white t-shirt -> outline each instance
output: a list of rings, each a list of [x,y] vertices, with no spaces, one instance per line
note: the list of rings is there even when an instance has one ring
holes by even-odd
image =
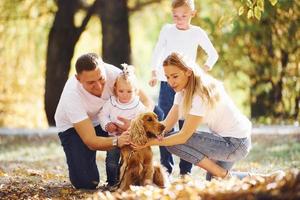
[[[250,136],[251,132],[252,125],[248,118],[240,112],[231,99],[225,91],[223,87],[221,94],[220,99],[215,108],[211,109],[204,103],[199,95],[194,95],[191,108],[189,114],[202,117],[203,119],[203,123],[207,124],[208,128],[214,133],[218,134],[224,137],[228,137],[243,138]],[[180,106],[182,105],[183,97],[183,92],[179,92],[175,94],[174,100],[174,104],[179,105],[179,110],[181,110]],[[182,112],[180,111],[180,117]]]
[[[121,121],[116,118],[118,117],[122,117],[130,120],[133,119],[139,114],[146,111],[146,108],[140,100],[138,95],[131,102],[127,103],[122,103],[117,100],[115,96],[111,96],[109,100],[107,100],[102,109],[99,115],[100,124],[103,130],[105,130],[105,126],[110,122],[123,124],[122,123]],[[116,133],[111,133],[109,134],[113,135]]]
[[[175,24],[167,24],[163,26],[163,27],[160,33],[159,38],[153,53],[151,65],[156,72],[157,72],[157,76],[158,80],[162,81],[166,81],[166,77],[165,77],[162,64],[163,64],[164,59],[168,56],[173,52],[181,53],[185,56],[189,57],[192,61],[196,61],[197,53],[197,49],[199,45],[206,53],[208,57],[205,64],[212,68],[216,62],[218,58],[218,54],[207,35],[205,31],[199,27],[191,25],[188,30],[181,30],[177,29]]]
[[[104,86],[103,92],[101,97],[98,97],[91,94],[84,89],[81,84],[76,78],[75,75],[69,78],[66,83],[61,96],[56,110],[55,117],[56,126],[59,132],[62,132],[70,128],[74,127],[73,124],[84,120],[88,118],[92,120],[94,126],[100,125],[99,124],[98,116],[103,105],[109,98],[113,93],[113,89],[114,83],[121,70],[117,68],[112,65],[105,63],[104,67],[106,75],[106,82]]]

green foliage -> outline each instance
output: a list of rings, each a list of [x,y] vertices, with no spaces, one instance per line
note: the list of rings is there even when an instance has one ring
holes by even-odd
[[[231,3],[220,1],[207,1],[198,5],[202,8],[200,11],[201,16],[198,15],[194,22],[205,29],[208,33],[219,53],[220,57],[212,73],[219,78],[224,80],[226,86],[231,91],[235,101],[244,112],[250,115],[256,121],[262,123],[291,123],[295,121],[299,121],[299,96],[300,92],[299,87],[300,82],[299,53],[299,17],[299,3],[295,1],[278,1],[275,8],[267,1],[242,1],[243,8],[239,7],[239,3],[233,0]],[[263,11],[260,21],[248,19],[246,15],[242,15],[246,10],[245,6],[252,8],[254,3],[260,11]],[[231,10],[233,6],[239,8],[236,12]],[[215,13],[211,16],[209,13]]]
[[[259,22],[254,22],[243,17],[235,22],[232,38],[232,42],[237,43],[239,48],[248,56],[251,66],[246,71],[250,78],[251,82],[251,110],[252,116],[261,122],[266,122],[267,116],[270,117],[272,122],[293,121],[299,121],[299,99],[300,89],[299,46],[300,33],[299,30],[300,7],[300,3],[296,1],[283,1],[277,3],[277,9],[273,9],[272,4],[266,3],[263,15]]]
[[[247,13],[247,18],[250,19],[254,17],[258,20],[260,20],[262,15],[264,11],[264,8],[265,0],[246,0],[241,0],[241,4],[242,4],[239,8],[238,14],[241,15],[243,15],[243,13]],[[266,0],[267,1],[269,1],[274,7],[277,3],[277,0]]]

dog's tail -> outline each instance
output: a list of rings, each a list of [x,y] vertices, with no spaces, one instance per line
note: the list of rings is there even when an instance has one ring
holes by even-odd
[[[164,188],[168,186],[168,181],[167,177],[166,172],[161,165],[157,164],[154,164],[154,168],[153,183],[155,184],[159,187]]]

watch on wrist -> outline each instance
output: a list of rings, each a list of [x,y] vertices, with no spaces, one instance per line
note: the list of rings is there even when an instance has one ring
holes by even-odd
[[[117,136],[113,138],[112,143],[113,147],[118,147],[118,137]]]

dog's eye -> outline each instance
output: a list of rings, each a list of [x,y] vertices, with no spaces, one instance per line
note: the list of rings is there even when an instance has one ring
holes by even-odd
[[[150,117],[146,120],[149,122],[153,121],[152,117]]]

